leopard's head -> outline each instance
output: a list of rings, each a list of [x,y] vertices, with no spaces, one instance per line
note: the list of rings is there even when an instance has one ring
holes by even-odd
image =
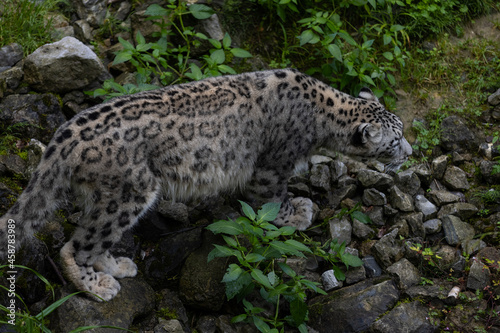
[[[412,153],[412,148],[403,135],[403,124],[400,118],[385,109],[370,89],[363,88],[360,93],[358,99],[361,99],[362,115],[351,129],[349,144],[345,148],[345,153],[363,161],[374,159],[386,164],[386,171],[395,171],[405,162]]]

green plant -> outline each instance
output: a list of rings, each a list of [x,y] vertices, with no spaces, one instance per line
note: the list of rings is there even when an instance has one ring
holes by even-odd
[[[262,332],[274,332],[283,331],[285,323],[298,328],[302,332],[307,332],[305,324],[308,312],[306,302],[306,291],[311,290],[318,293],[325,293],[319,287],[317,283],[312,282],[297,274],[287,263],[287,257],[292,256],[306,257],[304,253],[312,254],[311,250],[305,245],[289,237],[295,232],[295,228],[286,226],[279,228],[270,223],[276,218],[281,204],[273,203],[266,204],[256,213],[247,203],[241,202],[243,213],[246,215],[235,220],[219,221],[212,224],[206,228],[217,234],[222,234],[227,245],[214,245],[215,249],[208,255],[208,262],[216,257],[236,257],[237,263],[230,264],[222,281],[226,284],[226,295],[229,300],[235,297],[244,303],[245,313],[233,318],[233,322],[247,321],[252,323]],[[257,288],[260,296],[266,301],[275,306],[275,312],[273,316],[267,317],[263,315],[264,309],[255,306],[244,298]],[[288,302],[291,314],[283,318],[280,314],[280,304],[284,301]],[[285,241],[279,239],[288,237]]]
[[[46,317],[69,299],[82,292],[76,292],[66,296],[54,302],[41,311],[36,315],[31,315],[28,310],[22,311],[17,310],[15,303],[15,297],[23,304],[25,309],[28,308],[20,296],[11,289],[7,288],[6,286],[0,285],[0,288],[5,290],[11,301],[8,306],[0,305],[0,311],[5,313],[5,320],[0,320],[0,324],[9,325],[9,328],[13,328],[15,332],[26,333],[36,333],[38,332],[49,333],[53,331],[46,327]],[[30,271],[43,281],[51,292],[53,298],[55,298],[54,289],[47,279],[37,272],[27,267],[19,265],[10,264],[8,265],[1,265],[0,269],[7,269],[10,271],[17,269],[25,269]],[[68,332],[71,333],[75,333],[90,330],[97,328],[110,328],[132,332],[126,329],[118,327],[104,325],[106,326],[90,326],[80,327]]]
[[[235,220],[219,221],[212,224],[206,228],[217,234],[221,233],[226,245],[214,245],[215,249],[208,256],[209,261],[216,257],[233,257],[237,259],[237,263],[231,263],[222,281],[226,284],[226,295],[229,300],[233,298],[243,302],[245,313],[233,318],[233,322],[246,321],[252,323],[262,332],[283,332],[285,323],[298,328],[300,332],[308,332],[305,325],[308,315],[308,310],[305,302],[308,289],[318,293],[324,293],[315,282],[311,282],[295,272],[287,263],[289,256],[304,257],[308,254],[321,257],[331,264],[338,279],[345,280],[345,275],[335,264],[342,263],[348,268],[362,266],[362,261],[356,256],[346,253],[346,244],[338,244],[335,240],[322,244],[314,241],[302,234],[302,243],[292,238],[296,228],[286,226],[279,228],[269,222],[275,220],[281,205],[277,203],[266,203],[257,213],[246,203],[240,201],[244,215]],[[264,309],[255,306],[245,298],[257,288],[262,299],[274,306],[275,312],[273,316],[264,316]],[[280,304],[283,300],[289,304],[290,314],[283,317],[280,312]]]
[[[193,27],[186,26],[183,17],[189,14],[200,20],[210,17],[214,12],[210,7],[200,4],[193,4],[188,7],[187,2],[181,1],[169,0],[165,8],[155,4],[148,7],[145,13],[161,30],[153,36],[159,39],[155,42],[147,42],[139,30],[136,35],[136,41],[135,46],[130,42],[120,37],[119,41],[124,49],[117,53],[113,63],[117,64],[129,62],[133,65],[136,71],[136,84],[127,84],[122,86],[112,80],[106,81],[101,89],[95,90],[91,95],[112,97],[146,90],[155,89],[162,86],[226,74],[236,74],[235,70],[227,64],[227,60],[232,57],[243,58],[252,57],[249,52],[240,48],[233,48],[231,38],[227,33],[221,42],[195,31]],[[192,61],[191,57],[193,49],[199,47],[203,42],[207,42],[212,46],[207,53],[199,58],[201,67]],[[171,40],[174,35],[181,38],[182,42],[175,46]]]
[[[21,45],[25,54],[29,54],[41,45],[52,41],[51,35],[52,29],[52,18],[47,14],[52,10],[63,0],[30,1],[32,0],[3,0],[0,4],[0,47],[16,42]]]

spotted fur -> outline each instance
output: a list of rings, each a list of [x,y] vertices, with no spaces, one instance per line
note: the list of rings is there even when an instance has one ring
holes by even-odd
[[[83,111],[58,129],[25,190],[11,209],[0,220],[0,235],[6,244],[7,219],[14,219],[17,223],[18,243],[31,237],[70,192],[75,194],[84,213],[72,238],[60,251],[66,275],[81,290],[87,290],[106,300],[113,298],[121,288],[115,278],[137,275],[137,267],[131,259],[111,257],[109,250],[121,237],[162,196],[175,200],[212,196],[222,192],[243,189],[254,200],[283,202],[275,225],[291,225],[303,230],[312,223],[312,203],[309,198],[287,198],[287,182],[297,163],[305,161],[315,148],[322,146],[363,159],[376,159],[394,166],[401,165],[411,153],[411,148],[403,136],[403,126],[399,118],[384,109],[369,89],[362,90],[359,98],[354,98],[295,70],[275,70],[214,78],[121,97]]]

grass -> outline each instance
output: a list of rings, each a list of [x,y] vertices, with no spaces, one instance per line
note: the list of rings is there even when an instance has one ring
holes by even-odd
[[[3,0],[0,4],[0,47],[13,43],[19,43],[23,48],[25,55],[32,53],[35,49],[44,44],[52,42],[51,34],[52,28],[52,19],[47,17],[47,13],[55,9],[62,0],[48,0],[41,2],[26,0]]]

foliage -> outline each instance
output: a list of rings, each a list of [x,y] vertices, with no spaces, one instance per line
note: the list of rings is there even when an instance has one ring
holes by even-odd
[[[31,315],[28,310],[22,311],[16,309],[15,314],[15,325],[11,326],[9,322],[11,317],[7,317],[7,314],[12,314],[12,311],[4,305],[0,303],[0,311],[5,312],[5,320],[0,320],[0,324],[8,325],[16,331],[14,332],[27,333],[35,333],[40,332],[49,333],[53,331],[46,327],[47,321],[46,317],[54,311],[70,298],[83,292],[79,291],[66,296],[54,302],[41,311],[36,315]],[[53,298],[55,297],[54,290],[48,280],[39,273],[27,267],[19,265],[1,265],[0,269],[10,269],[17,268],[29,270],[45,283],[47,287],[51,292]],[[112,328],[127,331],[129,330],[113,326],[85,326],[69,331],[69,333],[75,333],[90,330],[97,328]],[[19,295],[15,294],[15,296],[23,305],[26,310],[27,306]],[[11,291],[6,286],[0,285],[0,289],[4,289],[8,294]]]
[[[51,35],[52,29],[52,20],[47,14],[56,8],[58,3],[62,2],[62,0],[33,1],[29,0],[3,0],[0,6],[0,47],[13,43],[17,43],[22,46],[25,54],[29,54],[42,45],[52,41]]]
[[[193,27],[185,26],[184,17],[187,13],[200,20],[210,17],[215,12],[209,7],[202,4],[193,4],[188,7],[187,2],[181,1],[169,0],[166,9],[156,4],[149,6],[145,13],[161,31],[153,35],[159,39],[155,42],[147,42],[141,32],[137,32],[135,46],[119,36],[119,41],[124,49],[116,54],[113,64],[129,63],[134,66],[136,73],[136,84],[127,84],[123,86],[111,80],[105,82],[103,88],[93,91],[93,97],[102,96],[113,97],[158,88],[162,86],[226,74],[236,74],[235,70],[227,64],[227,59],[232,57],[241,58],[252,57],[249,52],[240,48],[231,47],[232,41],[230,36],[226,34],[221,42],[212,38],[208,38],[205,34],[195,31]],[[194,62],[191,56],[194,49],[200,46],[204,42],[209,43],[211,47],[207,54],[202,55],[199,59],[201,66]],[[181,38],[182,42],[176,45],[172,41],[173,36]]]
[[[332,262],[342,262],[351,266],[360,266],[362,263],[360,259],[345,252],[345,244],[329,243],[322,246],[306,238],[305,244],[292,238],[296,228],[287,226],[279,228],[269,222],[275,220],[280,208],[280,204],[274,203],[265,204],[257,213],[246,203],[240,201],[244,215],[235,220],[217,221],[206,228],[222,236],[227,245],[214,245],[215,249],[208,256],[209,261],[217,257],[233,257],[237,259],[237,263],[231,263],[222,281],[226,284],[226,295],[229,300],[235,298],[243,303],[246,312],[232,319],[234,323],[244,321],[252,323],[262,332],[279,332],[284,330],[285,323],[298,328],[300,332],[307,332],[305,324],[308,317],[308,310],[305,302],[307,290],[324,294],[317,283],[312,282],[297,274],[287,263],[289,256],[305,257],[309,255],[319,255]],[[261,298],[274,306],[275,312],[273,316],[265,316],[263,308],[254,306],[247,298],[256,288]],[[284,317],[280,312],[280,304],[284,301],[288,302],[290,309],[290,314]]]
[[[429,113],[427,116],[428,122],[428,126],[425,125],[420,121],[415,120],[412,129],[416,132],[417,136],[412,148],[414,151],[414,155],[421,154],[424,159],[431,155],[433,148],[439,145],[441,141],[441,124],[442,120],[448,116],[445,107],[441,106],[434,112]]]

